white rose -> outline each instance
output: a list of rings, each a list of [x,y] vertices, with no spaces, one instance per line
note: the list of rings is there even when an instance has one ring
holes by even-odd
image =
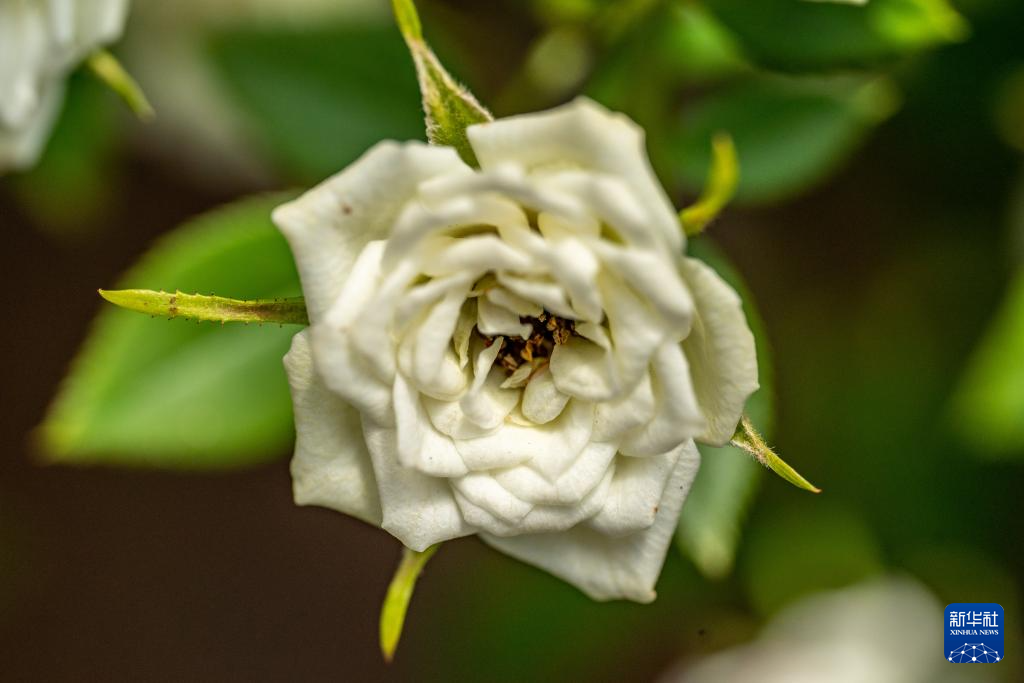
[[[0,171],[29,167],[37,160],[58,113],[63,96],[64,80],[68,72],[93,50],[116,39],[122,33],[129,0],[0,0]]]
[[[382,527],[413,550],[474,533],[499,550],[563,577],[595,599],[650,601],[678,516],[700,460],[693,439],[723,445],[732,435],[746,399],[758,386],[754,342],[735,292],[705,265],[683,256],[685,241],[677,216],[648,164],[641,130],[627,119],[584,99],[554,110],[469,127],[468,135],[481,169],[472,169],[450,148],[388,142],[378,144],[353,165],[274,213],[275,221],[292,244],[312,324],[296,337],[287,359],[298,435],[292,469],[296,502],[330,507]]]

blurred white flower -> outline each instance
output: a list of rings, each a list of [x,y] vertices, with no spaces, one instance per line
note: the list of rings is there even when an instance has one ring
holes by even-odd
[[[684,256],[685,240],[675,212],[648,164],[641,130],[628,119],[583,99],[551,111],[471,126],[467,132],[481,169],[467,167],[452,148],[384,142],[351,166],[273,214],[292,247],[302,280],[312,327],[297,335],[287,359],[298,435],[292,469],[296,502],[327,506],[381,526],[414,550],[473,533],[500,550],[570,581],[595,599],[650,601],[683,502],[699,465],[694,439],[723,445],[733,434],[746,399],[758,386],[754,342],[736,293],[704,264]]]
[[[0,172],[32,166],[39,157],[60,108],[66,75],[84,58],[96,49],[117,39],[122,32],[128,8],[128,0],[0,0]]]
[[[951,666],[944,657],[943,628],[944,613],[941,604],[922,586],[909,578],[887,578],[864,583],[850,588],[811,596],[787,608],[776,616],[753,643],[723,651],[692,666],[681,665],[661,678],[661,683],[928,683],[984,682],[996,679],[987,668]]]

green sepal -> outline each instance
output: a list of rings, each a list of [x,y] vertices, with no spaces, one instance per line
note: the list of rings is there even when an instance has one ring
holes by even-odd
[[[426,120],[426,130],[428,141],[436,145],[453,147],[470,166],[478,166],[476,156],[469,142],[466,130],[468,126],[493,120],[492,116],[465,87],[456,82],[440,62],[423,37],[421,24],[413,0],[392,0],[396,21],[415,63]]]
[[[821,493],[820,489],[809,482],[794,469],[780,458],[764,441],[760,434],[756,430],[748,417],[743,415],[731,440],[732,444],[750,454],[760,463],[765,466],[790,483],[802,489],[815,493]]]
[[[400,639],[408,606],[412,596],[416,582],[425,565],[436,551],[441,547],[439,543],[419,552],[403,547],[403,555],[398,568],[389,586],[382,608],[380,619],[380,646],[385,661],[391,662]]]
[[[730,135],[721,132],[714,135],[711,143],[712,151],[711,164],[705,186],[697,202],[681,211],[680,217],[685,233],[689,236],[698,235],[713,221],[734,196],[739,182],[740,170],[735,145]]]
[[[108,50],[98,50],[87,59],[87,66],[94,76],[117,94],[140,120],[147,121],[155,117],[155,112],[147,97],[135,79],[126,71],[121,63]]]
[[[123,308],[155,316],[165,317],[169,319],[179,317],[194,321],[292,324],[309,325],[304,297],[242,300],[211,295],[189,294],[178,291],[174,293],[142,289],[108,290],[99,289],[99,294],[107,301]]]

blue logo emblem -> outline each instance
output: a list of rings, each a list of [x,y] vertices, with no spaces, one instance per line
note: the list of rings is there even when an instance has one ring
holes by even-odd
[[[995,603],[952,603],[945,608],[945,658],[951,663],[995,663],[1001,661],[1005,654],[1003,649],[1004,641],[1003,607]]]

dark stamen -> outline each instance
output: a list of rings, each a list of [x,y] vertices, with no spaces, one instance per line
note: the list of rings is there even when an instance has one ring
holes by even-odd
[[[549,358],[556,345],[567,343],[571,337],[576,335],[575,321],[558,317],[544,311],[537,317],[520,316],[520,321],[531,325],[532,330],[528,338],[505,336],[502,348],[497,357],[497,361],[504,369],[509,376],[524,363],[532,363],[536,360]],[[495,338],[481,334],[486,346],[493,344]]]

